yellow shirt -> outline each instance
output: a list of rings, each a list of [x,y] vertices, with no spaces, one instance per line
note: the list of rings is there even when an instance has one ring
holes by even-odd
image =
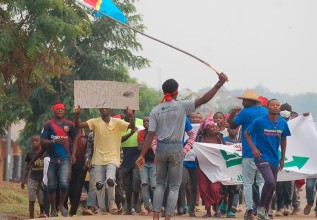
[[[109,123],[104,122],[101,117],[97,118],[91,119],[87,121],[89,128],[94,131],[94,151],[92,159],[92,165],[106,165],[110,163],[115,164],[118,168],[120,165],[120,153],[121,139],[122,135],[128,128],[129,124],[123,120],[114,118],[111,117]]]

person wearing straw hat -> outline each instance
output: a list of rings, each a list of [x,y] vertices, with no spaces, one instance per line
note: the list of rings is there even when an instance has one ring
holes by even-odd
[[[243,134],[251,123],[257,118],[263,115],[268,114],[268,110],[263,107],[258,105],[259,99],[258,100],[259,95],[253,90],[248,89],[243,92],[242,96],[236,97],[242,100],[243,109],[239,106],[235,107],[231,112],[227,120],[229,124],[231,129],[238,128],[241,124],[241,130],[242,134]],[[254,162],[251,148],[247,142],[245,137],[246,136],[242,135],[242,168],[243,178],[244,196],[246,205],[246,209],[245,220],[251,220],[255,219],[253,212],[253,199],[252,186],[254,182],[254,178],[256,177],[256,181],[259,187],[259,192],[260,194],[263,187],[264,181]]]
[[[178,196],[179,187],[182,179],[183,157],[183,149],[182,140],[185,127],[185,121],[186,115],[193,111],[198,107],[210,101],[222,86],[229,78],[223,73],[219,73],[219,81],[206,93],[201,97],[195,100],[178,101],[176,100],[178,92],[178,83],[173,79],[169,79],[164,82],[162,86],[164,97],[159,105],[153,108],[150,114],[150,119],[148,133],[145,140],[140,157],[137,159],[136,164],[138,167],[143,166],[145,162],[144,157],[151,145],[154,136],[158,137],[156,155],[157,174],[156,178],[157,184],[154,194],[153,205],[153,220],[158,220],[163,200],[164,192],[167,185],[167,178],[169,181],[169,192],[167,202],[165,219],[168,220],[173,216]]]

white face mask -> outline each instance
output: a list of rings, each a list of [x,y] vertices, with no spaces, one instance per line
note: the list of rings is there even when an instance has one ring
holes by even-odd
[[[286,110],[282,110],[284,111],[280,111],[280,113],[281,117],[285,118],[289,118],[291,116],[291,112]]]

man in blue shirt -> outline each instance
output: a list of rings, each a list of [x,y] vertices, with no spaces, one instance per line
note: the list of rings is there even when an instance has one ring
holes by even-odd
[[[257,170],[256,166],[254,162],[251,149],[243,134],[242,137],[242,168],[244,193],[246,208],[245,220],[254,220],[253,207],[252,186],[254,182],[254,178],[256,177],[256,181],[259,188],[259,192],[261,192],[263,185],[264,181],[261,175]],[[246,90],[243,95],[237,98],[242,99],[243,110],[240,106],[235,107],[231,112],[227,120],[229,125],[231,129],[235,129],[241,125],[241,129],[242,135],[251,123],[257,118],[263,115],[267,115],[268,113],[267,109],[263,107],[258,105],[258,95],[255,91],[251,90]]]
[[[283,169],[286,149],[286,137],[291,135],[288,125],[286,120],[279,115],[280,109],[280,102],[276,99],[271,99],[268,104],[269,114],[257,118],[247,129],[244,134],[247,141],[252,150],[252,155],[253,153],[255,163],[262,175],[265,181],[257,210],[259,219],[268,220],[271,219],[265,211],[268,210],[276,185],[278,169],[279,170]],[[281,158],[278,152],[281,145]],[[256,143],[252,140],[251,136],[256,138]]]

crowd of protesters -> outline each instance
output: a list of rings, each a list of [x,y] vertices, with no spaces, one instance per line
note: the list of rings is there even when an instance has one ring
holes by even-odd
[[[285,216],[298,213],[301,209],[298,199],[298,190],[304,185],[305,180],[277,182],[277,174],[284,166],[285,152],[287,148],[287,136],[291,135],[287,122],[297,116],[288,103],[280,104],[278,99],[270,99],[260,96],[253,90],[246,90],[240,97],[243,107],[237,106],[229,112],[218,112],[204,116],[195,109],[210,101],[221,87],[229,79],[221,72],[218,82],[204,96],[192,101],[177,101],[178,83],[172,79],[166,81],[162,86],[164,97],[161,103],[154,108],[149,115],[141,119],[135,117],[134,111],[128,108],[120,115],[110,116],[110,108],[100,108],[100,117],[91,119],[84,122],[80,121],[80,107],[76,107],[76,117],[73,123],[64,118],[66,108],[60,101],[51,107],[55,117],[45,123],[40,134],[32,135],[32,148],[27,153],[25,159],[27,165],[21,188],[27,186],[29,194],[29,206],[30,218],[34,218],[34,206],[37,198],[40,208],[40,217],[73,216],[77,215],[83,188],[87,193],[87,200],[81,214],[86,215],[109,214],[116,215],[150,215],[153,211],[153,219],[158,220],[161,216],[168,220],[175,215],[187,215],[194,218],[202,204],[207,212],[202,215],[203,218],[220,217],[234,218],[237,212],[242,212],[240,203],[245,202],[245,220],[262,219],[271,219],[275,216]],[[220,182],[212,182],[202,170],[193,148],[194,142],[228,145],[242,143],[242,163],[243,185],[224,185]],[[314,187],[316,187],[316,179],[307,179],[306,189],[307,203],[303,211],[305,215],[309,214],[314,203]],[[276,209],[275,215],[271,209]],[[85,128],[89,129],[85,134]],[[317,206],[315,210],[317,218]]]

